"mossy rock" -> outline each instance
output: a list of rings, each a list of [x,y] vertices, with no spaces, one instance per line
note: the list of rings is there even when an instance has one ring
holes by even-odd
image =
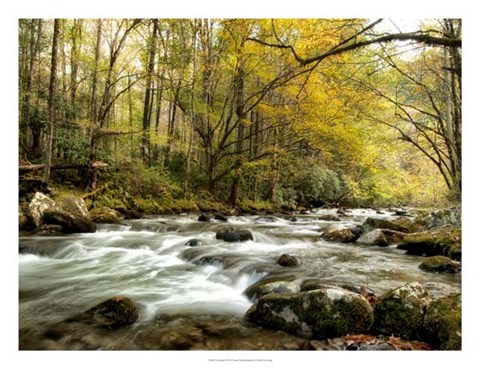
[[[423,321],[424,309],[428,302],[428,293],[424,287],[419,282],[413,282],[387,292],[378,298],[375,307],[375,322],[374,329],[378,332],[385,335],[396,335],[408,339],[415,339],[419,337],[420,331]]]
[[[447,226],[441,228],[415,233],[409,234],[404,237],[403,243],[398,246],[399,249],[406,250],[408,254],[431,256],[440,255],[447,256],[456,260],[461,260],[461,227]]]
[[[349,291],[332,286],[304,292],[280,294],[275,293],[264,296],[247,311],[246,318],[251,322],[270,329],[277,329],[305,337],[319,339],[339,337],[348,334],[367,332],[373,323],[373,309],[363,296]]]
[[[93,324],[104,327],[111,328],[119,328],[130,325],[136,322],[139,316],[139,308],[135,302],[129,298],[124,296],[115,296],[95,306],[81,314],[67,320],[68,321],[80,321],[89,324]]]
[[[292,293],[299,292],[299,288],[298,284],[294,281],[295,277],[287,277],[284,276],[280,277],[273,277],[267,279],[263,279],[253,284],[246,289],[243,293],[246,296],[252,301],[255,302],[260,298],[269,294],[274,293]]]
[[[43,215],[43,222],[46,224],[50,224],[61,225],[63,233],[92,233],[96,232],[96,224],[89,219],[79,216],[72,215],[64,211],[58,210],[46,210]]]
[[[102,207],[98,208],[95,208],[91,210],[90,211],[90,216],[92,220],[96,223],[109,224],[115,224],[119,223],[119,219],[118,215],[116,211],[107,207]]]
[[[461,264],[457,261],[455,261],[447,257],[436,255],[438,256],[433,256],[425,258],[419,266],[420,269],[429,272],[434,272],[432,273],[441,272],[456,273],[460,272],[461,268]]]
[[[461,226],[461,210],[460,206],[456,206],[449,208],[445,209],[441,209],[431,212],[428,216],[426,220],[427,226],[428,228],[432,228],[441,227],[446,225],[457,226]]]
[[[442,298],[440,298],[429,304],[426,310],[424,321],[424,325],[428,340],[437,347],[443,350],[461,350],[461,294],[452,294]]]
[[[397,245],[403,242],[403,240],[406,235],[406,233],[402,232],[385,229],[381,229],[381,230],[387,241],[389,245],[397,244]]]
[[[393,222],[385,219],[368,217],[365,221],[362,226],[363,232],[364,233],[368,232],[374,229],[387,229],[400,232],[406,233],[410,233],[410,229],[407,227],[398,223],[399,222]]]
[[[376,246],[388,246],[388,242],[382,230],[380,229],[375,229],[373,230],[365,233],[360,236],[356,241],[356,243],[365,245]]]
[[[59,207],[66,212],[73,215],[78,216],[89,219],[90,215],[85,202],[81,197],[73,195],[69,193],[62,193],[55,197],[56,202]]]
[[[358,235],[351,229],[347,228],[342,228],[338,229],[334,229],[325,231],[322,235],[322,238],[328,241],[334,242],[345,243],[350,243],[354,242],[358,239]]]

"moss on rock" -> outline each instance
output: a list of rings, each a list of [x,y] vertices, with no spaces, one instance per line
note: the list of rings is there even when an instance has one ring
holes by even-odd
[[[351,229],[347,228],[338,228],[336,229],[328,230],[323,233],[322,236],[325,240],[333,242],[348,243],[355,242],[355,240],[359,237]]]
[[[442,272],[457,273],[461,271],[461,266],[459,262],[452,260],[448,257],[442,256],[436,255],[438,256],[433,256],[425,258],[419,266],[419,268],[425,271],[430,272]]]
[[[294,281],[294,277],[290,278],[283,276],[282,277],[263,279],[255,283],[247,288],[243,293],[246,296],[252,301],[256,301],[260,298],[269,294],[274,293],[294,293],[299,291],[298,284]]]
[[[424,309],[428,302],[428,293],[420,283],[414,282],[389,291],[378,298],[375,307],[375,322],[374,329],[380,333],[387,335],[397,335],[407,339],[417,338],[419,335],[419,330],[423,322]]]
[[[443,350],[461,350],[461,294],[451,294],[451,295],[438,299],[428,305],[424,320],[424,325],[428,340],[437,347]]]
[[[299,293],[271,294],[262,297],[246,314],[247,319],[252,322],[271,329],[280,329],[297,335],[320,339],[339,337],[349,333],[355,333],[366,332],[373,323],[373,309],[364,297],[358,294],[333,286],[329,287],[325,286],[319,289]]]
[[[92,221],[96,223],[103,223],[114,224],[119,223],[119,219],[118,215],[116,211],[107,207],[101,207],[99,208],[95,208],[90,211],[90,216]]]
[[[403,240],[403,243],[398,246],[399,249],[407,250],[409,254],[430,256],[439,255],[447,256],[456,260],[461,260],[461,227],[447,226],[440,228],[406,235]]]
[[[95,323],[102,326],[113,328],[117,328],[133,324],[139,318],[139,309],[136,303],[128,297],[122,296],[115,296],[91,308],[80,315],[81,320],[90,318]]]
[[[370,231],[374,229],[387,229],[400,232],[406,233],[410,232],[409,228],[396,222],[393,222],[385,219],[368,217],[365,221],[362,226],[364,233]]]

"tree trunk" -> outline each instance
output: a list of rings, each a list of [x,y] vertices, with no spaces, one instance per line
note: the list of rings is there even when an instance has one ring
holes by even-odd
[[[155,63],[155,57],[157,45],[156,46],[158,26],[158,19],[153,19],[153,28],[152,35],[149,41],[149,56],[147,68],[146,87],[144,101],[143,120],[142,143],[142,156],[145,164],[151,164],[151,158],[150,132],[151,114],[153,103],[152,80]]]
[[[53,139],[55,123],[56,103],[55,105],[56,84],[56,80],[58,49],[58,42],[60,31],[60,20],[55,18],[54,22],[54,26],[52,46],[52,50],[50,74],[49,92],[48,105],[48,116],[49,120],[47,145],[46,152],[46,159],[44,176],[47,181],[50,179],[50,169],[52,160],[53,144]]]
[[[76,95],[78,86],[77,83],[77,79],[79,66],[78,64],[80,56],[80,47],[82,39],[81,37],[83,20],[81,19],[74,19],[73,23],[74,21],[72,32],[72,41],[70,61],[71,68],[71,72],[70,79],[71,77],[70,87],[70,106],[68,120],[75,121],[76,119]]]
[[[98,73],[100,58],[100,51],[102,39],[102,21],[100,18],[97,22],[97,30],[95,52],[95,58],[93,75],[92,86],[91,105],[89,125],[89,135],[88,139],[89,145],[89,168],[86,173],[86,179],[84,188],[87,190],[94,190],[97,181],[96,172],[90,169],[91,164],[96,161],[96,153],[95,142],[93,138],[93,131],[97,123],[98,112],[97,111],[97,95]]]

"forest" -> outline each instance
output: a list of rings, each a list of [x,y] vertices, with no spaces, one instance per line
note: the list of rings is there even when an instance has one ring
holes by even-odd
[[[435,205],[459,200],[461,192],[461,24],[459,19],[424,20],[415,32],[387,32],[375,29],[389,20],[343,19],[20,19],[19,24],[19,163],[21,172],[30,174],[32,170],[44,178],[85,191],[95,191],[95,200],[104,205],[113,206],[128,194],[138,210],[149,213],[166,213],[183,209],[194,210],[198,200],[215,201],[232,207],[270,209],[336,205],[357,206]],[[50,170],[61,166],[74,169]],[[103,170],[95,170],[96,162]]]

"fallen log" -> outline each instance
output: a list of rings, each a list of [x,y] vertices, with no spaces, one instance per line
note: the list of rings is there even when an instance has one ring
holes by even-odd
[[[67,163],[59,163],[57,164],[52,164],[50,170],[70,169],[85,169],[89,168],[89,164]],[[45,164],[30,164],[26,165],[19,165],[19,172],[24,172],[43,169],[45,166]],[[96,169],[104,169],[108,167],[108,164],[100,161],[94,161],[90,167]]]

